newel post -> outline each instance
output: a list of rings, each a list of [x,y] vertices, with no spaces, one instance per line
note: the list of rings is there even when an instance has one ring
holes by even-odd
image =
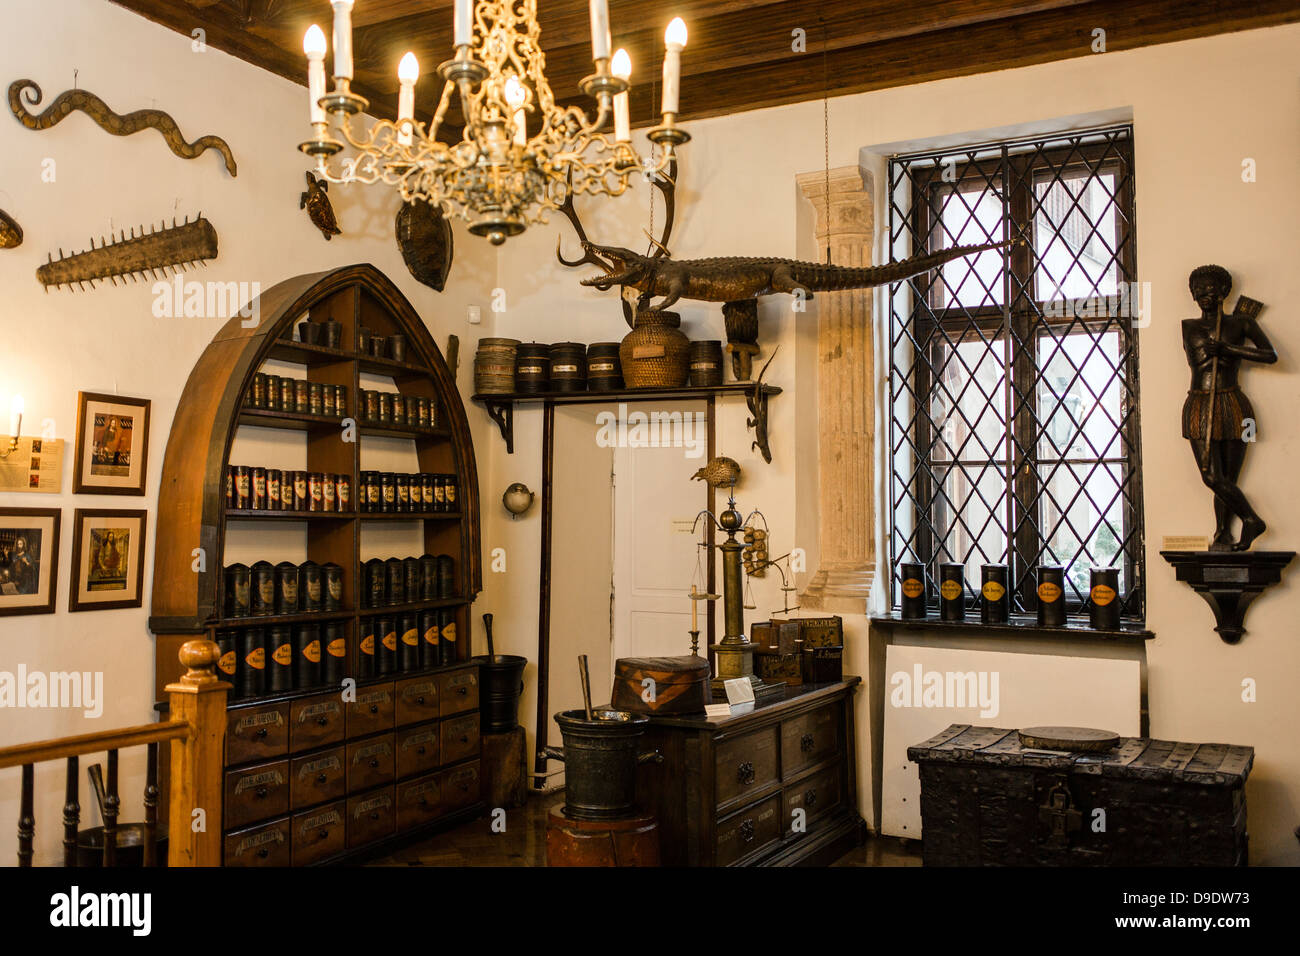
[[[216,667],[220,654],[218,646],[210,640],[198,639],[185,642],[177,655],[187,671],[178,681],[167,685],[172,720],[188,722],[192,731],[186,737],[172,741],[170,766],[169,835],[168,865],[172,867],[219,866],[221,862],[222,778],[227,693],[232,685],[217,678]],[[194,812],[197,808],[205,811],[200,818]]]

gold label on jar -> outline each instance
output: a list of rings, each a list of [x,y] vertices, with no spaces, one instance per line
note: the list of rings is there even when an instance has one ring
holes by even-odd
[[[259,582],[258,588],[263,602],[268,606],[272,604],[274,599],[274,582],[272,578],[267,578]]]
[[[984,598],[989,601],[998,601],[1005,595],[1006,591],[1005,587],[997,581],[988,581],[983,584],[981,591]]]
[[[614,363],[591,363],[588,367],[590,372],[601,371],[612,371],[615,367]]]
[[[252,650],[245,658],[245,663],[252,668],[260,670],[265,668],[265,649],[260,647]]]
[[[445,499],[448,504],[454,503],[456,498],[456,485],[448,483],[445,487]]]
[[[403,632],[402,637],[403,644],[410,646],[418,646],[418,631],[414,628],[412,628]]]
[[[307,580],[307,588],[309,599],[313,602],[318,602],[321,596],[320,583],[320,579],[309,576]]]
[[[428,629],[424,632],[424,639],[428,644],[437,645],[439,642],[439,630],[437,626],[435,626]]]
[[[1096,585],[1091,590],[1091,599],[1093,603],[1099,606],[1105,606],[1110,604],[1116,597],[1116,591],[1106,585]]]
[[[218,665],[223,674],[234,675],[237,664],[237,657],[234,651],[229,651],[221,655]]]
[[[1054,583],[1050,582],[1044,582],[1039,584],[1037,591],[1038,598],[1045,603],[1052,603],[1060,599],[1062,594],[1062,589]]]
[[[903,581],[902,587],[902,591],[905,596],[909,598],[918,598],[924,593],[924,585],[919,579],[913,578],[909,578]]]
[[[235,586],[236,603],[241,607],[245,607],[249,604],[250,585],[247,583],[240,583]]]
[[[394,494],[395,494],[393,486],[391,484],[383,486],[383,499],[390,502],[394,501]]]
[[[942,583],[940,587],[940,593],[943,598],[949,600],[954,600],[962,596],[963,592],[963,587],[960,582],[953,580],[947,580]]]
[[[397,643],[396,632],[391,631],[383,636],[382,641],[385,647],[390,650],[396,650]]]
[[[305,658],[313,663],[319,662],[321,658],[321,649],[319,639],[308,643],[304,648],[303,653]]]
[[[331,656],[341,658],[345,656],[346,652],[346,642],[344,638],[338,638],[331,641],[327,647],[327,653]]]
[[[441,634],[443,640],[454,643],[456,640],[456,624],[453,622],[443,626]]]
[[[342,582],[341,578],[336,578],[328,581],[328,592],[332,600],[341,600],[342,592]]]
[[[272,656],[274,661],[278,664],[287,666],[292,663],[293,651],[291,644],[285,643],[276,648]]]
[[[364,636],[360,643],[360,647],[362,652],[368,655],[373,655],[375,652],[374,643],[375,645],[375,638],[373,634]]]
[[[559,365],[552,367],[552,373],[576,373],[579,368],[575,365]]]

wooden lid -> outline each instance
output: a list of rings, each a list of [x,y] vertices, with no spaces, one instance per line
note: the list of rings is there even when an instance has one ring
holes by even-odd
[[[1118,746],[1120,737],[1117,733],[1099,729],[1063,726],[1040,726],[1023,729],[1018,732],[1021,744],[1028,748],[1077,752],[1104,752]]]
[[[639,681],[648,676],[662,684],[681,683],[693,683],[710,678],[710,669],[707,659],[692,654],[676,657],[622,658],[615,661],[615,679]]]

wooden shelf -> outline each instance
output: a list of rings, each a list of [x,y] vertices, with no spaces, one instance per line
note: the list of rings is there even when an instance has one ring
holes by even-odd
[[[387,424],[376,422],[361,421],[358,426],[360,434],[364,436],[377,436],[416,439],[427,438],[446,439],[450,438],[450,433],[447,429],[440,427],[423,428],[416,426],[408,426]]]
[[[333,692],[337,693],[337,688],[330,685],[320,685],[315,687],[273,692],[251,697],[230,698],[230,710],[262,705],[296,701],[326,693]],[[398,680],[435,675],[469,667],[478,667],[478,661],[472,658],[445,665],[409,671],[396,670],[386,674],[379,674],[357,679],[357,690],[362,691],[370,687],[378,686]],[[167,712],[167,708],[155,708],[161,713]]]
[[[227,509],[224,513],[227,520],[314,521],[343,521],[355,519],[359,516],[357,512],[314,512],[237,509]]]
[[[398,605],[387,605],[371,608],[363,608],[354,613],[359,617],[372,617],[417,612],[425,610],[454,607],[469,603],[466,599],[458,597],[406,603]]]
[[[238,418],[238,425],[306,431],[321,429],[340,429],[344,418],[317,416],[283,411],[243,407]]]
[[[887,627],[901,627],[934,630],[948,630],[969,631],[985,636],[997,632],[1020,632],[1027,636],[1039,636],[1063,640],[1085,638],[1108,640],[1141,642],[1154,639],[1155,634],[1139,623],[1122,623],[1119,629],[1094,629],[1088,625],[1086,618],[1068,618],[1065,627],[1047,627],[1038,625],[1035,616],[1012,614],[1006,624],[984,624],[977,615],[967,615],[963,622],[942,621],[936,616],[919,619],[904,619],[897,613],[870,617],[871,623]]]
[[[464,516],[459,512],[450,513],[440,512],[363,512],[357,516],[363,520],[381,520],[404,521],[431,520],[458,520]]]
[[[783,392],[780,387],[756,382],[740,382],[713,386],[686,386],[667,388],[643,388],[606,391],[579,391],[524,393],[477,393],[471,396],[472,401],[482,405],[496,424],[505,442],[508,454],[513,454],[514,437],[513,424],[515,404],[569,405],[667,401],[699,401],[739,395],[745,397],[752,414],[751,425],[756,431],[756,442],[765,461],[770,463],[771,456],[767,438],[767,403],[770,398]]]
[[[264,626],[274,626],[348,620],[357,616],[358,612],[351,610],[327,611],[303,612],[285,615],[268,615],[237,618],[219,618],[214,625],[217,630],[225,630]]]

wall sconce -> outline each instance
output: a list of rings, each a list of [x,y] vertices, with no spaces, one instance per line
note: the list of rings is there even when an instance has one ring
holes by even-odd
[[[11,423],[12,435],[6,448],[0,452],[0,459],[5,459],[17,449],[21,433],[22,419],[25,406],[23,396],[15,394],[11,404]]]
[[[511,513],[513,519],[527,512],[532,505],[536,495],[522,483],[516,482],[510,485],[503,494],[502,499],[504,507]]]

